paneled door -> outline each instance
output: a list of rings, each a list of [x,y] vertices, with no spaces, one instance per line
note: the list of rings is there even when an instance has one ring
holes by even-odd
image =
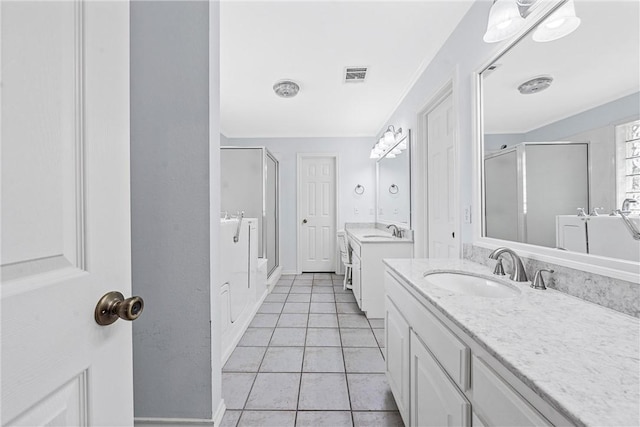
[[[2,425],[133,425],[132,346],[131,322],[120,320],[108,326],[99,326],[93,315],[97,303],[108,291],[118,291],[128,297],[131,291],[129,135],[129,4],[125,1],[2,1],[0,5],[2,62],[1,67],[2,154],[1,163],[1,311]],[[137,303],[129,314],[137,314],[141,307]]]
[[[428,134],[427,151],[428,160],[427,175],[428,224],[429,258],[460,258],[457,218],[456,181],[456,153],[454,141],[454,122],[452,96],[450,95],[427,115],[427,130]]]
[[[299,255],[298,259],[300,263],[299,269],[303,272],[335,272],[336,249],[336,158],[331,156],[313,156],[299,155],[298,160],[299,175],[298,192],[298,215]]]

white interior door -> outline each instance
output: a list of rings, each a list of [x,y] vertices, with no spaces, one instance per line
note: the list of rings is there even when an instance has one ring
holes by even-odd
[[[456,155],[454,133],[454,115],[452,97],[450,95],[428,114],[427,118],[428,140],[427,144],[428,166],[428,175],[427,182],[429,258],[459,258],[460,254],[457,218],[456,177]]]
[[[4,1],[0,2],[2,64],[1,71],[2,142],[1,199],[2,231],[1,266],[1,305],[2,425],[132,425],[133,419],[131,324],[121,320],[109,326],[99,326],[94,319],[94,307],[104,293],[114,290],[131,295],[129,140],[129,6],[127,2],[33,1]]]
[[[299,259],[301,265],[300,269],[304,272],[330,272],[335,271],[336,245],[336,164],[335,157],[301,156],[299,162],[298,211]]]

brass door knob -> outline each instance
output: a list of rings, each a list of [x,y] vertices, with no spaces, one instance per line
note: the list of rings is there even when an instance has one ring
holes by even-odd
[[[119,318],[131,321],[137,319],[144,309],[144,302],[141,297],[136,296],[125,299],[122,293],[116,291],[112,291],[104,295],[97,303],[94,314],[96,322],[100,325],[106,326],[112,324]]]

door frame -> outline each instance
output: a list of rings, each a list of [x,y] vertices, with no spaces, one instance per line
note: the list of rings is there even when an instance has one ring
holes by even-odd
[[[431,96],[417,114],[417,135],[413,149],[415,154],[413,158],[415,162],[413,166],[416,173],[415,179],[416,185],[415,201],[416,209],[414,255],[419,258],[425,258],[429,256],[429,209],[428,186],[428,148],[429,144],[428,137],[428,115],[436,109],[446,98],[451,97],[453,109],[453,142],[455,153],[454,185],[455,225],[455,233],[459,236],[458,243],[458,256],[462,255],[460,212],[460,150],[458,125],[459,121],[458,114],[458,103],[455,95],[458,91],[458,71],[456,67],[449,79]]]
[[[305,153],[297,152],[296,169],[296,253],[296,274],[302,274],[302,263],[300,247],[301,247],[301,218],[300,214],[302,209],[300,205],[301,201],[300,195],[301,189],[302,167],[301,169],[302,160],[306,158],[323,157],[333,158],[335,163],[334,168],[335,187],[334,188],[334,210],[333,214],[336,233],[340,222],[338,205],[339,207],[340,199],[338,190],[339,186],[339,155],[336,153]],[[336,249],[334,256],[334,260],[335,270],[338,271],[338,252]]]

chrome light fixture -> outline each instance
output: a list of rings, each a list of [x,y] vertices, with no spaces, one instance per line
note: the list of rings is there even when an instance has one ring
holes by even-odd
[[[283,80],[274,84],[273,89],[276,94],[281,97],[286,98],[291,98],[297,95],[300,88],[298,84],[292,81],[288,80]]]
[[[533,8],[539,4],[541,0],[494,0],[489,15],[487,29],[482,39],[486,42],[491,43],[505,40],[513,36],[521,30],[525,22],[525,18],[530,14]],[[556,40],[573,32],[580,24],[580,20],[575,13],[574,0],[569,0],[555,11],[538,26],[533,35],[533,40],[537,42],[544,42]]]
[[[484,42],[491,43],[501,41],[506,39],[514,35],[523,27],[525,20],[521,15],[515,0],[496,0],[490,10],[486,32],[483,38]]]
[[[544,42],[553,41],[563,37],[571,33],[577,29],[581,22],[580,18],[576,17],[574,0],[569,0],[546,19],[538,26],[533,35],[533,40],[537,42]]]
[[[384,157],[393,158],[407,148],[406,137],[401,139],[398,141],[399,136],[402,134],[402,127],[397,130],[391,124],[373,147],[370,153],[370,159],[378,159]]]

